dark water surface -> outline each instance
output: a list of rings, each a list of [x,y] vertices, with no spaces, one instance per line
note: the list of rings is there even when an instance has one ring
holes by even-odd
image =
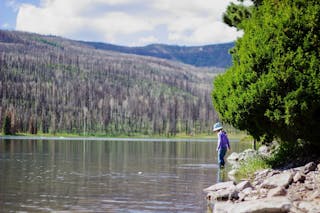
[[[49,212],[53,211],[74,212],[205,212],[207,208],[204,194],[202,190],[218,181],[227,179],[226,171],[219,171],[216,164],[217,160],[215,151],[216,146],[215,142],[178,141],[174,142],[166,141],[107,141],[81,140],[77,141],[63,140],[9,140],[0,139],[0,212]],[[241,151],[248,147],[235,142],[231,142],[233,151]]]

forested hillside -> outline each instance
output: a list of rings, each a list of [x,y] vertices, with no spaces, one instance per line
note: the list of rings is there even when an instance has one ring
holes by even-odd
[[[232,61],[229,52],[230,49],[234,47],[234,42],[229,43],[219,44],[200,46],[194,46],[190,47],[184,46],[166,45],[160,44],[154,44],[142,47],[128,47],[109,44],[96,42],[84,42],[84,43],[97,49],[114,51],[118,52],[134,54],[148,56],[150,56],[177,61],[199,67],[212,67],[210,66],[225,68],[231,66]]]
[[[110,52],[103,50],[98,50],[83,43],[52,36],[43,36],[35,34],[6,31],[0,31],[0,125],[3,126],[5,120],[9,121],[11,133],[22,132],[38,133],[36,132],[51,133],[62,132],[83,134],[100,133],[109,135],[142,133],[147,134],[173,135],[180,132],[184,132],[188,134],[210,131],[210,127],[217,117],[212,107],[210,95],[212,80],[216,73],[222,72],[224,69],[212,68],[196,68],[191,66],[156,58]]]

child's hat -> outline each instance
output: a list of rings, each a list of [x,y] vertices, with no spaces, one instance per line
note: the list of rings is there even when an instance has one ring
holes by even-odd
[[[213,127],[213,131],[217,131],[223,129],[223,127],[220,122],[216,122],[218,123],[215,123]]]

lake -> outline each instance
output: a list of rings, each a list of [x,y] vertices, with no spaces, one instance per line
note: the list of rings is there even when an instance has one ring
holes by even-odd
[[[131,140],[80,139],[38,140],[23,140],[23,138],[9,139],[2,139],[0,141],[0,212],[49,212],[53,211],[78,212],[206,212],[207,206],[203,189],[219,181],[227,180],[227,169],[223,170],[217,169],[216,142],[203,140],[199,141],[141,140],[137,139]],[[232,151],[238,152],[247,149],[249,145],[231,142]]]

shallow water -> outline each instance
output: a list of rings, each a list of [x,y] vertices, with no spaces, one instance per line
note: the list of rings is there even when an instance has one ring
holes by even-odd
[[[131,141],[75,140],[25,140],[19,139],[0,139],[0,212],[14,212],[19,211],[34,212],[67,211],[74,212],[205,212],[207,208],[203,189],[218,181],[226,180],[226,171],[220,171],[216,164],[217,160],[215,154],[216,142],[200,141],[143,141],[135,140]],[[247,147],[236,142],[231,143],[233,151],[241,151]]]

